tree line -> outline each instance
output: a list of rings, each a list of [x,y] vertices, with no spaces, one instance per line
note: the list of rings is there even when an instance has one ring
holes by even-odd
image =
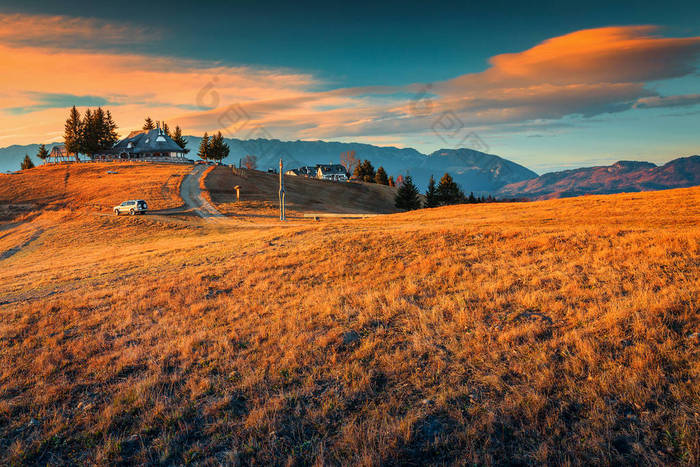
[[[198,154],[199,157],[204,160],[215,160],[220,161],[228,156],[230,152],[230,148],[225,142],[221,132],[220,132],[210,137],[206,131],[200,143]]]
[[[493,202],[497,200],[490,195],[478,197],[472,193],[468,196],[465,195],[461,188],[448,173],[445,173],[437,185],[432,174],[423,201],[420,196],[419,191],[413,181],[411,176],[406,176],[399,187],[395,199],[395,206],[400,209],[411,210],[458,204],[480,203],[485,202]]]
[[[104,110],[100,107],[94,110],[88,108],[82,117],[80,112],[73,106],[66,121],[64,134],[65,148],[67,153],[76,155],[80,153],[84,154],[91,158],[96,154],[101,151],[112,148],[118,140],[117,127],[109,110]]]

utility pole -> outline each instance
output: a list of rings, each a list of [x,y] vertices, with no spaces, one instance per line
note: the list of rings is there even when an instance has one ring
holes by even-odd
[[[279,186],[280,186],[279,190],[280,208],[280,221],[286,221],[285,212],[285,192],[283,174],[283,162],[280,158],[279,167]]]

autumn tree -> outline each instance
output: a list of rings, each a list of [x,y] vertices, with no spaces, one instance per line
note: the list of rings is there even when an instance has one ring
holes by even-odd
[[[242,160],[242,165],[248,169],[256,169],[257,165],[257,157],[253,155],[246,155]]]
[[[353,174],[355,170],[359,163],[359,160],[355,156],[355,150],[350,150],[345,152],[341,153],[340,158],[341,165],[345,167],[347,174]]]
[[[146,117],[145,122],[143,128],[143,130],[151,130],[155,129],[155,125],[152,119],[151,119],[150,116]]]

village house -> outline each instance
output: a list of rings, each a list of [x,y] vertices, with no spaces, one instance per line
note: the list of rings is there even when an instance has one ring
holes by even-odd
[[[149,130],[133,131],[125,138],[120,141],[112,148],[101,152],[95,155],[94,159],[99,160],[128,159],[153,160],[162,160],[186,162],[191,162],[184,156],[190,151],[182,148],[158,125],[156,129]]]
[[[299,176],[336,181],[344,181],[348,180],[348,175],[345,169],[345,167],[339,164],[319,164],[315,166],[306,166],[294,169],[290,169],[285,172],[286,175]]]
[[[317,167],[317,171],[316,178],[327,180],[340,181],[344,181],[348,180],[347,173],[345,167],[339,164],[318,164]]]
[[[309,178],[315,178],[317,174],[317,166],[304,166],[299,168],[287,170],[285,173],[287,175],[297,176],[301,176]]]

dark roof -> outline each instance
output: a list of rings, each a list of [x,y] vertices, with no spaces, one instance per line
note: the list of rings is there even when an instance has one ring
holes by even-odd
[[[320,164],[317,166],[319,170],[320,169],[322,174],[340,174],[347,175],[345,167],[339,164]]]
[[[110,152],[115,152],[117,153],[126,152],[134,154],[151,153],[159,153],[176,152],[185,153],[189,151],[182,148],[170,137],[164,133],[162,129],[156,128],[157,129],[139,132],[132,132],[128,137],[121,140],[114,146]]]

